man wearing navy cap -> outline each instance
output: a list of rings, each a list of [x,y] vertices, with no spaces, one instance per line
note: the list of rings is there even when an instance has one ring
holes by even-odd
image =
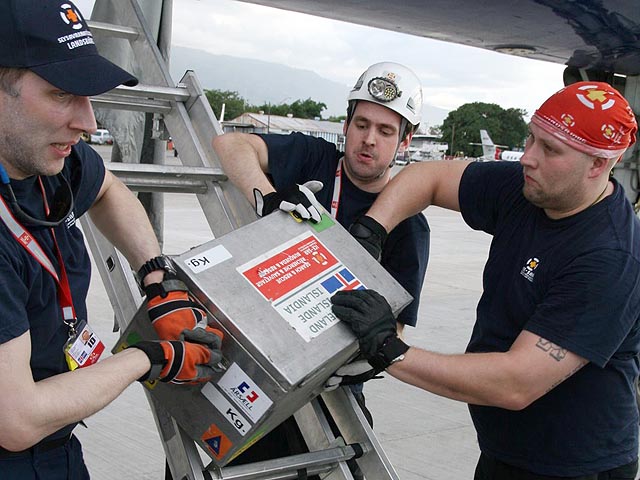
[[[0,23],[0,470],[3,479],[88,479],[79,442],[71,433],[78,422],[106,406],[135,380],[158,380],[179,384],[207,381],[220,358],[221,335],[206,325],[206,313],[194,304],[183,286],[170,276],[175,273],[170,262],[160,255],[160,249],[144,209],[131,192],[105,168],[99,155],[79,139],[82,133],[95,131],[96,123],[89,97],[112,89],[120,84],[134,86],[137,79],[98,54],[91,33],[78,9],[69,1],[29,0],[2,0]],[[96,225],[130,262],[149,298],[149,313],[161,341],[145,341],[99,362],[105,347],[87,323],[86,299],[91,273],[89,256],[75,220],[88,211]]]

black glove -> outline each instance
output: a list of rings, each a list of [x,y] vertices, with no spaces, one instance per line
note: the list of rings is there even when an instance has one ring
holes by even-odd
[[[381,224],[371,217],[364,215],[354,222],[349,228],[349,233],[379,262],[381,259],[382,249],[388,235],[385,229]]]
[[[152,381],[158,379],[163,382],[178,384],[196,384],[209,381],[215,372],[223,371],[219,364],[222,359],[222,355],[219,349],[210,348],[211,346],[188,342],[174,341],[142,341],[128,347],[142,350],[148,357],[151,363],[151,369],[137,381]]]
[[[323,209],[314,194],[322,189],[323,185],[321,181],[312,180],[307,182],[302,185],[296,185],[281,191],[272,192],[264,196],[260,190],[254,188],[254,194],[256,209],[256,213],[261,217],[265,216],[278,209],[291,213],[299,219],[308,220],[315,224],[320,222]]]
[[[341,320],[349,325],[358,339],[361,353],[377,371],[382,371],[407,352],[409,347],[398,338],[396,320],[386,299],[375,291],[371,290],[353,290],[349,291],[340,291],[331,297],[332,305],[332,312]]]

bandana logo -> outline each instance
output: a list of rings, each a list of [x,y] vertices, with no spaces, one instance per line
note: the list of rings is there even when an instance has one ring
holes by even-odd
[[[606,97],[612,93],[605,91],[607,90],[599,89],[593,85],[587,85],[578,88],[585,93],[577,93],[576,96],[580,102],[591,110],[595,110],[598,105],[602,111],[607,110],[615,105],[615,99]]]
[[[535,271],[538,267],[540,262],[538,258],[534,257],[528,259],[524,266],[521,270],[520,274],[530,282],[533,282],[535,274]]]
[[[563,113],[561,116],[561,120],[565,127],[572,127],[575,125],[575,121],[572,115],[571,114]]]
[[[78,30],[83,29],[82,18],[78,10],[68,3],[63,3],[65,4],[60,5],[60,15],[62,19],[66,24],[71,26],[74,30]]]
[[[611,141],[614,137],[616,132],[615,133],[615,128],[611,125],[607,124],[603,124],[601,128],[602,133],[605,138]]]

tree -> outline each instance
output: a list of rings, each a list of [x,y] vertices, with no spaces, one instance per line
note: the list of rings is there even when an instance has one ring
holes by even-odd
[[[527,134],[527,126],[523,117],[528,113],[524,110],[512,108],[504,109],[498,105],[479,102],[465,104],[450,112],[443,122],[441,129],[443,140],[449,143],[449,150],[452,154],[461,150],[468,156],[478,157],[482,155],[482,147],[469,143],[480,143],[480,129],[487,130],[495,144],[507,145],[510,149],[523,147]]]
[[[225,119],[232,119],[241,115],[246,112],[263,112],[270,115],[283,116],[290,114],[294,117],[308,119],[321,118],[321,112],[327,108],[326,104],[322,102],[317,102],[309,98],[305,100],[297,100],[290,104],[283,103],[279,104],[273,104],[266,102],[261,105],[249,105],[244,98],[240,97],[237,91],[225,91],[213,89],[209,90],[205,89],[205,94],[215,114],[219,117],[222,109],[222,105],[225,104]]]
[[[283,103],[279,104],[273,104],[267,103],[257,106],[252,106],[249,111],[263,111],[272,115],[285,116],[289,114],[296,118],[310,119],[321,118],[321,111],[327,108],[325,103],[313,101],[313,100],[309,98],[305,100],[297,100],[290,104]]]
[[[232,119],[244,114],[246,107],[246,103],[245,99],[239,96],[238,92],[234,91],[209,90],[205,89],[204,92],[215,114],[218,118],[220,117],[223,103],[225,106],[225,119]]]
[[[316,102],[309,98],[303,101],[299,100],[294,101],[291,105],[291,112],[295,118],[306,118],[308,119],[321,118],[321,112],[327,108],[326,104],[322,102]]]
[[[346,122],[346,115],[341,115],[339,116],[331,116],[326,120],[328,121],[337,123]]]

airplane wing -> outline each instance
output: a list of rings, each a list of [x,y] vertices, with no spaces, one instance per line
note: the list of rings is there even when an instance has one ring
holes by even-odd
[[[240,0],[246,2],[283,9],[450,42],[511,54],[569,65],[576,68],[632,75],[640,74],[640,10],[637,0],[489,0],[481,2],[474,0],[405,0],[401,2],[390,2],[386,0],[366,0],[364,8],[362,0]]]

